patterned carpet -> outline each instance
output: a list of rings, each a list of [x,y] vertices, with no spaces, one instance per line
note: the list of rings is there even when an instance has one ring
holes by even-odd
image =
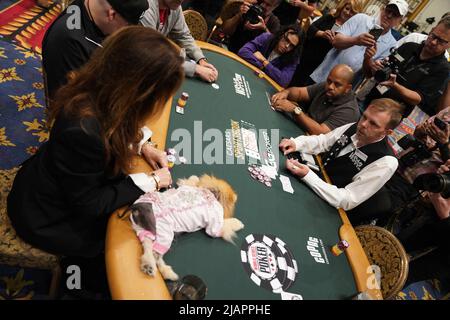
[[[43,35],[60,10],[60,5],[52,5],[48,11],[36,6],[34,0],[0,0],[0,7],[0,226],[5,227],[6,199],[12,181],[19,165],[34,153],[41,144],[48,140],[48,133],[45,120],[45,98],[42,74],[40,48]],[[0,264],[0,300],[7,299],[47,299],[50,285],[51,273],[42,269],[28,268],[25,263],[24,268],[12,267]],[[396,300],[430,300],[448,298],[449,288],[442,288],[440,283],[434,279],[413,284],[398,294]],[[0,231],[0,250],[4,251],[1,246],[9,246],[5,234],[12,231],[7,227]]]
[[[0,246],[1,254],[0,261],[10,261],[10,254],[18,247],[11,245],[15,235],[6,219],[6,197],[15,174],[19,165],[33,154],[42,143],[48,140],[48,131],[45,125],[45,98],[40,51],[41,41],[48,27],[60,10],[59,5],[52,5],[48,11],[36,5],[34,0],[0,0],[0,7]],[[0,264],[0,300],[7,299],[49,299],[51,273],[41,268],[29,268],[30,264],[23,258],[17,258],[22,260],[22,268],[14,267],[4,264]],[[29,253],[35,251],[22,242],[18,242],[22,250]]]
[[[56,18],[61,11],[61,4],[53,4],[47,9],[37,6],[35,0],[2,0],[0,6],[0,37],[3,37],[5,40],[12,41],[25,48],[41,53],[41,43],[48,25]]]
[[[40,56],[34,52],[8,42],[0,40],[0,92],[3,92],[0,96],[0,169],[10,169],[20,164],[36,151],[39,146],[48,139],[48,131],[45,125],[45,97]]]

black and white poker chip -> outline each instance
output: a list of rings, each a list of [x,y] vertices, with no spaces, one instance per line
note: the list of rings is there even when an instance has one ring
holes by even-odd
[[[292,285],[295,280],[297,267],[297,263],[293,258],[292,254],[281,239],[272,235],[254,234],[249,234],[245,239],[241,246],[241,261],[245,270],[255,284],[275,293],[286,291]]]

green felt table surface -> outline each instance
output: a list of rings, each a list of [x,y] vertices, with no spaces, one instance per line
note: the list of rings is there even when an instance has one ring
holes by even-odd
[[[177,164],[172,170],[174,180],[192,175],[212,174],[229,182],[239,195],[234,216],[246,225],[239,233],[234,245],[219,238],[211,238],[202,231],[181,235],[176,238],[165,258],[180,276],[194,274],[203,279],[208,287],[207,299],[281,299],[279,295],[255,284],[246,272],[241,261],[241,246],[248,234],[265,234],[277,236],[288,245],[297,263],[298,269],[295,281],[287,292],[300,294],[305,299],[347,299],[357,293],[353,275],[345,254],[335,257],[328,249],[340,240],[338,232],[342,222],[337,210],[326,203],[304,184],[290,175],[285,168],[285,157],[279,152],[278,144],[281,137],[295,137],[303,133],[295,123],[285,115],[271,110],[267,97],[275,92],[275,88],[264,79],[260,78],[249,68],[237,61],[215,52],[204,50],[207,59],[219,69],[218,90],[209,84],[195,79],[186,79],[174,97],[166,143],[166,148],[174,148],[189,161],[186,165]],[[239,163],[233,155],[227,154],[227,144],[225,140],[225,131],[230,130],[232,119],[242,125],[244,121],[253,125],[260,136],[266,130],[274,154],[277,159],[278,173],[289,177],[294,193],[285,192],[279,179],[272,180],[272,187],[268,187],[251,178],[247,168],[252,158],[246,157],[244,162]],[[325,263],[318,263],[307,248],[310,237],[318,239],[320,243],[317,249]],[[174,112],[180,92],[186,92],[190,95],[182,115]],[[236,80],[245,78],[248,96],[236,93]],[[267,160],[263,139],[258,139],[258,146],[261,156],[260,164]]]

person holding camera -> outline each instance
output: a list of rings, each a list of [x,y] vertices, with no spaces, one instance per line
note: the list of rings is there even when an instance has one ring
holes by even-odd
[[[142,17],[140,21],[143,26],[153,28],[177,43],[181,47],[185,49],[188,58],[192,59],[194,62],[186,60],[184,66],[185,75],[189,77],[198,77],[204,81],[209,82],[215,82],[218,77],[218,72],[214,65],[210,64],[206,59],[202,51],[197,45],[189,30],[184,18],[181,5],[184,0],[148,0],[149,8]]]
[[[429,202],[434,208],[438,216],[447,216],[450,209],[450,203],[442,198],[438,193],[430,193],[424,198],[420,197],[419,190],[424,190],[417,180],[418,177],[430,174],[435,174],[442,165],[450,158],[449,146],[450,132],[450,106],[417,126],[414,132],[413,136],[407,135],[397,142],[404,150],[398,155],[399,161],[399,168],[385,186],[389,193],[389,199],[385,202],[389,203],[390,211],[401,213],[398,217],[396,223],[396,228],[402,229],[411,222],[420,210],[425,202]],[[388,221],[380,221],[376,223],[382,225]]]
[[[395,46],[396,41],[391,32],[391,28],[399,25],[402,19],[408,13],[408,5],[405,0],[390,0],[386,6],[381,11],[379,17],[372,17],[363,13],[355,15],[346,21],[337,32],[332,42],[334,48],[329,51],[324,60],[310,75],[309,84],[323,82],[326,78],[331,68],[337,64],[346,64],[350,66],[354,72],[358,72],[363,65],[364,55],[366,48],[376,47],[375,58],[380,59],[388,56],[390,48]]]
[[[331,70],[326,82],[305,87],[292,87],[284,90],[273,95],[271,100],[273,108],[279,111],[287,112],[293,114],[294,120],[305,130],[310,134],[325,134],[341,126],[358,121],[360,117],[360,111],[354,94],[352,90],[352,82],[354,74],[351,68],[346,65],[337,65]],[[310,103],[309,107],[304,112],[297,102]]]
[[[238,53],[240,57],[266,72],[266,74],[282,86],[286,87],[291,80],[292,76],[299,61],[304,38],[304,34],[299,26],[293,25],[282,29],[273,35],[269,33],[264,33],[254,39],[243,46]]]
[[[450,158],[436,170],[435,178],[440,178],[441,181],[446,180],[445,187],[446,198],[443,197],[441,193],[429,192],[429,198],[433,204],[434,210],[427,210],[428,219],[425,223],[419,226],[412,226],[412,231],[408,228],[400,232],[397,237],[403,245],[408,253],[412,254],[432,250],[431,252],[409,263],[409,271],[406,285],[423,280],[433,279],[437,279],[448,284],[450,283],[450,197]],[[426,176],[419,176],[415,184],[427,187],[427,182],[422,179]]]
[[[232,52],[236,53],[248,42],[265,32],[276,33],[280,28],[280,23],[278,18],[273,14],[273,10],[280,4],[281,0],[245,0],[241,6],[239,12],[230,19],[223,21],[222,30],[229,38],[228,49]]]
[[[405,43],[392,53],[386,61],[373,61],[372,58],[376,48],[367,48],[364,60],[364,71],[367,77],[373,76],[378,83],[366,96],[366,101],[370,101],[375,98],[386,97],[391,98],[404,103],[407,107],[405,111],[406,116],[417,105],[425,112],[430,115],[437,114],[435,107],[444,90],[450,70],[450,66],[444,55],[447,49],[450,48],[450,17],[444,17],[431,31],[426,40],[422,43],[409,42]]]
[[[387,214],[383,207],[386,194],[383,186],[392,177],[398,166],[398,161],[393,155],[386,138],[400,122],[402,109],[401,105],[391,99],[377,99],[372,102],[357,123],[351,123],[340,127],[326,134],[306,136],[282,140],[279,146],[284,155],[297,151],[313,154],[323,153],[323,165],[333,184],[328,184],[306,166],[293,159],[286,159],[286,168],[295,176],[301,179],[323,199],[328,202],[331,206],[347,210],[348,216],[352,224],[358,224],[367,220]]]

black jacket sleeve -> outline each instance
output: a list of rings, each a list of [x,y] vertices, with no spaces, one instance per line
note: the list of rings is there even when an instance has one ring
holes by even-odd
[[[115,177],[109,177],[106,171],[104,146],[99,136],[93,133],[88,133],[80,127],[71,127],[60,133],[53,149],[55,170],[59,174],[58,180],[62,182],[63,193],[66,197],[66,201],[72,210],[81,214],[95,216],[101,216],[108,215],[117,209],[125,205],[134,202],[143,192],[133,182],[131,178],[123,176]]]

